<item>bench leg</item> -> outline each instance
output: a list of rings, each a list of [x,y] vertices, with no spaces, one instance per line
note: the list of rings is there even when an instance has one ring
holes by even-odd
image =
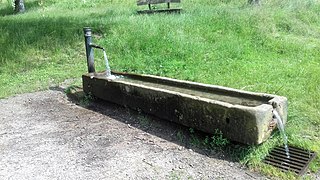
[[[170,8],[170,3],[168,1],[167,6],[169,10]]]
[[[148,4],[149,10],[151,10],[151,4]]]

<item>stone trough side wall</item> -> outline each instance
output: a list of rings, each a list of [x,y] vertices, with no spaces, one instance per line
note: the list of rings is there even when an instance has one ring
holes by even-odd
[[[98,98],[150,114],[171,121],[212,134],[218,129],[222,131],[223,135],[230,140],[246,144],[259,144],[266,140],[270,135],[275,126],[270,126],[273,121],[273,117],[272,112],[273,108],[272,104],[263,104],[253,107],[232,104],[191,95],[158,88],[121,81],[107,80],[109,79],[98,77],[90,77],[90,75],[83,75],[83,88],[86,93],[91,93]],[[270,101],[282,107],[278,108],[281,115],[286,121],[286,114],[287,102],[285,97],[274,98]]]

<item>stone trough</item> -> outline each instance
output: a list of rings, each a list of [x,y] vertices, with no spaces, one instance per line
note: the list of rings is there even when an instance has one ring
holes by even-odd
[[[140,111],[199,130],[211,134],[213,134],[217,128],[222,132],[224,136],[230,140],[246,144],[260,144],[266,140],[276,126],[272,111],[276,110],[280,115],[284,123],[287,118],[287,100],[285,97],[268,94],[250,92],[218,86],[185,81],[149,75],[142,75],[123,73],[112,73],[119,77],[114,79],[107,78],[105,72],[99,73],[94,72],[82,75],[83,83],[83,88],[85,93],[90,93],[98,98]]]

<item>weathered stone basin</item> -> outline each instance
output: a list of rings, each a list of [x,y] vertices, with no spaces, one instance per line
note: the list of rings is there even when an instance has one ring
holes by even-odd
[[[246,144],[259,144],[266,140],[275,127],[272,110],[276,109],[279,113],[285,123],[287,116],[287,99],[284,97],[268,94],[250,92],[224,87],[166,78],[148,75],[141,75],[122,73],[112,73],[122,77],[114,79],[107,79],[104,73],[90,73],[82,76],[83,80],[83,88],[86,93],[91,93],[95,96],[104,100],[151,114],[167,120],[171,121],[209,133],[214,133],[216,129],[221,130],[224,136],[230,140]]]

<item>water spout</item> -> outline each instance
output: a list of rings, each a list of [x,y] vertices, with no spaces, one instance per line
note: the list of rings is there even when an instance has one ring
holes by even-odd
[[[112,76],[107,56],[105,49],[103,47],[92,43],[92,32],[91,28],[86,27],[82,30],[84,30],[85,43],[87,60],[88,70],[89,73],[95,73],[94,58],[93,50],[94,48],[99,49],[101,49],[103,52],[106,68],[106,77],[109,79],[114,79],[117,77],[113,75]]]
[[[109,79],[114,79],[117,77],[111,74],[111,69],[109,65],[109,63],[106,52],[103,48],[103,52],[106,68],[106,77]]]
[[[98,45],[97,45],[90,43],[90,46],[94,48],[100,49],[104,51],[104,48]]]
[[[284,125],[282,120],[278,112],[274,109],[273,112],[273,114],[277,121],[277,126],[280,132],[284,142],[285,152],[286,150],[286,155],[289,160],[290,156],[288,145],[288,139],[286,135]]]

